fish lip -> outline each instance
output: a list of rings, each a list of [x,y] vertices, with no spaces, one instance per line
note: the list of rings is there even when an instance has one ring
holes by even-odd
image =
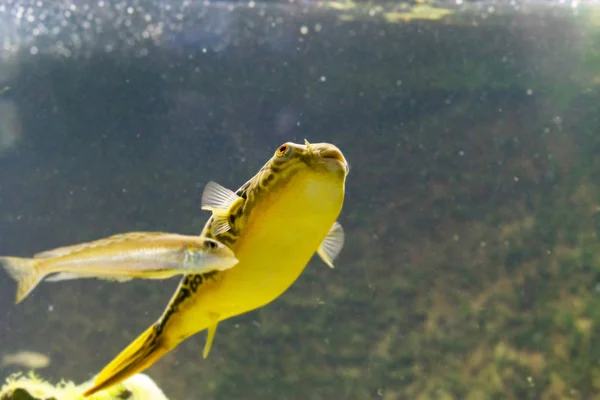
[[[319,155],[323,158],[329,158],[338,160],[342,162],[342,163],[346,163],[346,161],[344,157],[341,152],[337,149],[324,149],[319,152]]]
[[[343,155],[339,149],[326,149],[320,151],[319,154],[320,157],[327,160],[335,160],[335,162],[341,164],[344,168],[348,175],[350,168],[348,163]]]

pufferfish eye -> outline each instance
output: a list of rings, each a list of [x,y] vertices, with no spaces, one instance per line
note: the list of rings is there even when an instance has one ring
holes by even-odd
[[[288,154],[291,148],[292,147],[287,144],[283,144],[277,149],[276,154],[278,157],[282,157]]]

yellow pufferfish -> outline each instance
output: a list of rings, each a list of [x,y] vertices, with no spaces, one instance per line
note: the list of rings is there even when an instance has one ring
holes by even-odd
[[[349,166],[340,149],[329,143],[309,143],[305,140],[304,145],[289,142],[281,145],[270,160],[247,182],[235,193],[213,182],[207,183],[202,198],[202,209],[213,211],[200,236],[218,240],[233,250],[238,263],[230,269],[186,276],[182,280],[161,317],[127,347],[97,375],[92,387],[83,394],[87,396],[116,384],[137,373],[145,370],[187,338],[203,330],[208,331],[203,356],[207,357],[219,322],[261,307],[273,301],[286,291],[300,275],[315,252],[331,267],[344,244],[344,232],[337,220],[342,209]]]

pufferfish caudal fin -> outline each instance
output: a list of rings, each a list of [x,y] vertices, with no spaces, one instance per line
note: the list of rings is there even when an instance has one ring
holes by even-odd
[[[121,382],[130,377],[146,369],[164,355],[171,349],[162,345],[161,336],[158,335],[157,326],[152,325],[105,367],[94,380],[94,386],[86,391],[82,396],[87,397],[99,391]]]
[[[0,257],[0,265],[2,265],[8,274],[17,282],[17,286],[15,302],[17,304],[21,302],[42,280],[46,276],[36,267],[39,260],[30,258],[10,257]]]
[[[344,244],[345,236],[343,229],[340,223],[336,221],[334,223],[317,251],[317,253],[321,258],[330,268],[334,268],[333,261],[338,256],[342,249]]]
[[[229,221],[230,212],[235,209],[238,205],[242,203],[244,199],[237,195],[232,191],[215,182],[209,181],[205,187],[202,196],[201,209],[204,210],[212,211],[213,215],[212,232],[214,235],[218,235],[227,231],[231,228]]]

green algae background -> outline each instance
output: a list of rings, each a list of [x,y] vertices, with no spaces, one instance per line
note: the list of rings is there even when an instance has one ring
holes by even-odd
[[[34,63],[25,66],[22,81],[8,85],[22,100],[30,132],[18,151],[37,168],[21,171],[0,170],[2,189],[11,191],[15,205],[2,202],[3,252],[25,255],[47,248],[132,230],[165,230],[184,233],[198,233],[209,215],[198,208],[203,185],[211,179],[235,190],[258,170],[281,142],[328,141],[340,146],[352,166],[347,183],[347,199],[340,219],[348,241],[333,271],[315,259],[288,292],[268,306],[220,324],[210,356],[203,361],[204,332],[189,339],[146,371],[171,399],[589,399],[600,398],[600,262],[597,249],[600,224],[600,28],[597,11],[546,11],[503,17],[446,14],[442,19],[411,19],[398,10],[373,22],[346,3],[334,5],[335,13],[315,16],[325,29],[309,49],[284,65],[272,52],[251,56],[241,50],[230,57],[213,56],[198,74],[197,64],[182,56],[169,63],[97,57],[89,61],[49,62],[43,74]],[[120,284],[88,280],[41,285],[22,305],[12,306],[13,287],[6,277],[0,297],[6,329],[0,330],[0,342],[50,353],[53,361],[44,378],[88,380],[161,314],[177,284],[177,280]],[[282,104],[297,110],[299,124],[280,134],[267,122]],[[175,92],[193,98],[175,107],[165,99]],[[201,125],[185,122],[193,112],[201,114]],[[51,139],[42,127],[61,125]],[[59,140],[60,149],[48,150],[51,140]],[[38,112],[50,104],[55,112]]]

